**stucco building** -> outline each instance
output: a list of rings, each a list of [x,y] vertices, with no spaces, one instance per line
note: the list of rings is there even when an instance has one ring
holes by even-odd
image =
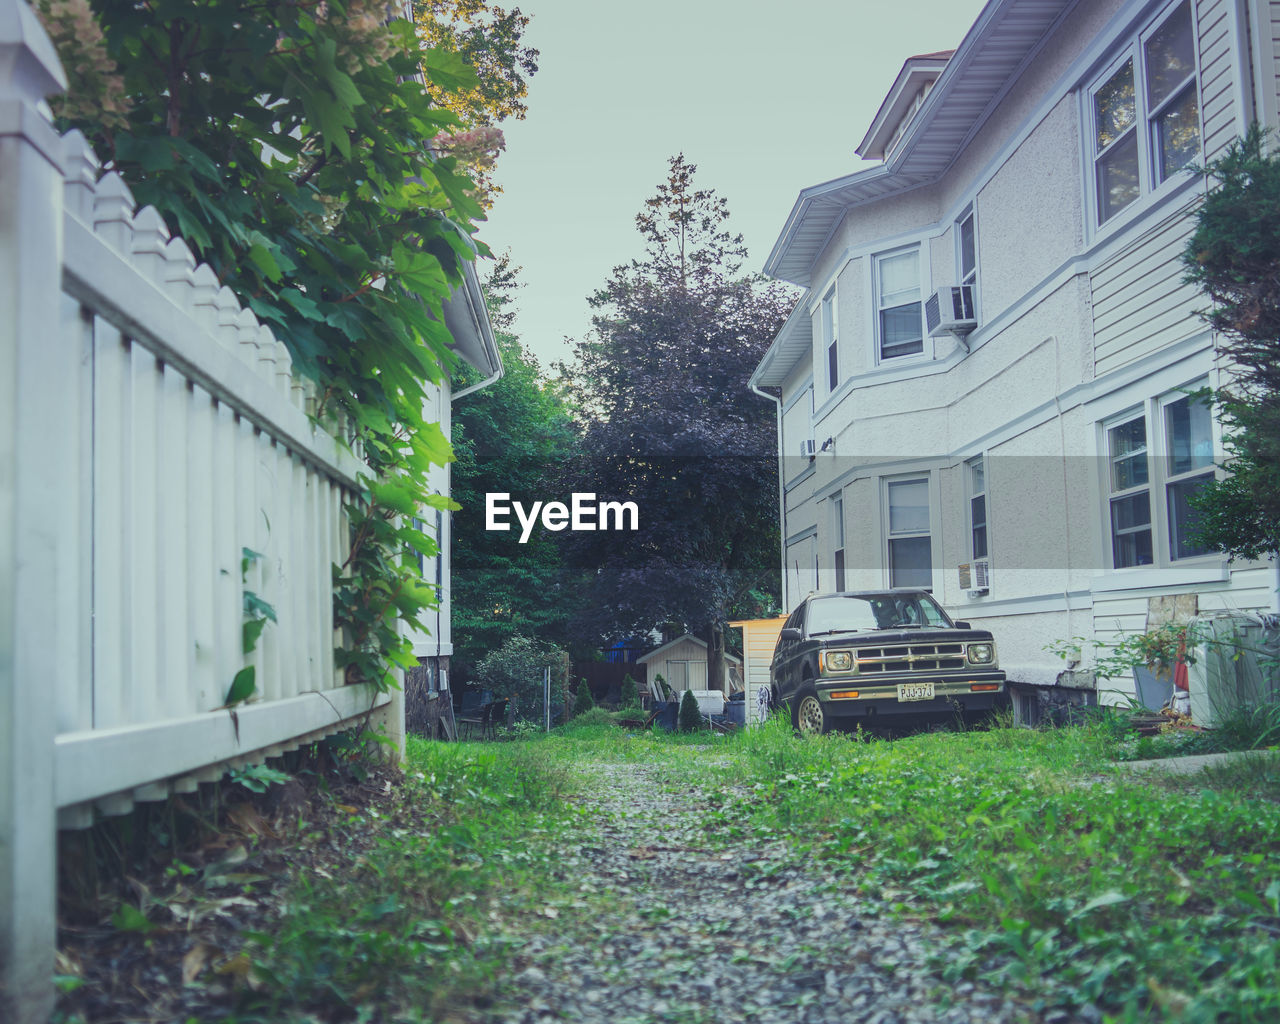
[[[1195,313],[1206,301],[1184,281],[1180,260],[1205,183],[1186,167],[1212,161],[1255,120],[1276,126],[1280,3],[1248,0],[991,0],[955,50],[909,58],[858,149],[866,169],[802,191],[767,262],[766,273],[808,289],[752,377],[752,385],[778,402],[783,574],[787,609],[813,590],[927,586],[954,615],[993,630],[1011,681],[1090,690],[1092,676],[1043,649],[1052,641],[1141,630],[1181,595],[1180,608],[1277,611],[1277,564],[1234,562],[1196,547],[1188,529],[1188,496],[1213,473],[1222,452],[1221,425],[1190,391],[1221,384],[1225,365],[1215,336]]]

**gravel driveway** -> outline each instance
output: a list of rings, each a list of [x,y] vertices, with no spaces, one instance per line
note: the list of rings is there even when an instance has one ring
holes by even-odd
[[[874,903],[839,890],[783,844],[716,838],[703,819],[715,796],[666,779],[652,765],[594,765],[582,768],[591,775],[580,829],[556,855],[567,879],[578,879],[583,893],[616,893],[607,915],[598,916],[598,901],[546,908],[547,926],[531,937],[525,932],[511,973],[501,984],[490,1020],[518,1024],[567,1021],[616,1024],[752,1022],[784,1024],[930,1022],[989,1024],[1043,1020],[1055,1024],[1073,1020],[1059,1010],[1044,1018],[998,992],[967,983],[948,985],[926,964],[937,932],[929,924],[878,917]]]

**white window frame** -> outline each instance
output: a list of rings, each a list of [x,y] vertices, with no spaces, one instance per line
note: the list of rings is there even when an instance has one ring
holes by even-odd
[[[987,472],[987,459],[985,452],[964,461],[966,503],[967,548],[970,560],[985,559],[989,561],[991,548],[990,529],[989,476]],[[975,540],[975,531],[977,527],[973,514],[973,504],[978,498],[982,498],[984,519],[982,525],[985,551],[979,554]],[[983,481],[983,489],[979,492],[974,488],[973,471],[978,464],[982,467]]]
[[[1143,209],[1154,196],[1163,195],[1190,177],[1175,170],[1162,181],[1158,180],[1155,134],[1156,120],[1189,87],[1196,92],[1200,152],[1190,163],[1203,159],[1204,124],[1200,90],[1202,73],[1196,6],[1191,0],[1172,0],[1146,21],[1141,29],[1128,37],[1121,49],[1115,51],[1105,67],[1082,90],[1084,127],[1083,136],[1091,232],[1105,231],[1128,221],[1135,211]],[[1128,61],[1132,61],[1135,113],[1133,126],[1120,138],[1133,134],[1138,150],[1138,195],[1106,219],[1102,219],[1102,199],[1099,187],[1099,160],[1103,154],[1095,151],[1098,125],[1095,96]],[[1155,107],[1149,105],[1147,90],[1146,44],[1184,4],[1189,8],[1195,71]],[[1104,152],[1114,152],[1114,141]]]
[[[844,517],[844,508],[843,491],[838,491],[830,496],[831,508],[833,564],[833,591],[838,593],[845,591],[847,583],[845,558],[847,541]]]
[[[841,383],[836,298],[836,286],[833,284],[824,295],[820,305],[820,313],[823,344],[822,354],[829,394],[834,393]]]
[[[903,364],[932,358],[932,341],[925,328],[924,305],[929,292],[929,282],[926,276],[927,262],[924,258],[925,249],[922,243],[918,242],[873,254],[871,259],[873,327],[874,365]],[[916,257],[920,315],[921,351],[888,357],[883,355],[881,316],[883,310],[898,307],[881,305],[881,283],[880,266],[883,261],[904,255],[913,252]]]
[[[1223,556],[1215,550],[1178,557],[1174,555],[1174,525],[1169,509],[1170,486],[1203,477],[1218,478],[1216,467],[1221,458],[1219,428],[1216,418],[1209,419],[1212,466],[1200,465],[1178,474],[1171,473],[1168,437],[1168,409],[1208,383],[1202,378],[1160,394],[1107,419],[1099,424],[1102,459],[1102,533],[1105,549],[1105,563],[1111,572],[1122,573],[1167,569],[1221,561]],[[1115,534],[1113,528],[1112,503],[1146,492],[1149,507],[1152,562],[1117,567],[1115,556]],[[1139,419],[1143,422],[1146,439],[1147,480],[1145,484],[1113,492],[1112,467],[1115,457],[1111,447],[1111,430]]]
[[[934,500],[932,473],[922,472],[881,478],[882,550],[885,559],[884,568],[886,587],[895,587],[892,553],[892,541],[897,540],[907,540],[925,537],[929,540],[929,583],[919,588],[931,592],[936,589],[934,575],[935,547],[933,506]],[[893,532],[890,508],[890,490],[894,484],[925,483],[928,497],[928,527],[922,531],[905,531]]]
[[[1159,497],[1161,512],[1165,525],[1164,553],[1170,564],[1180,564],[1194,559],[1207,557],[1218,553],[1209,551],[1177,557],[1174,552],[1175,537],[1174,518],[1169,506],[1170,487],[1200,479],[1213,479],[1217,476],[1215,468],[1218,460],[1213,450],[1214,439],[1214,422],[1211,414],[1209,421],[1210,462],[1206,465],[1199,465],[1180,473],[1174,473],[1172,463],[1174,453],[1170,450],[1168,409],[1191,396],[1184,393],[1175,392],[1161,396],[1156,407],[1159,438],[1157,448],[1161,489]]]
[[[980,262],[976,208],[976,201],[969,203],[954,223],[954,232],[956,283],[961,286],[970,285],[972,290],[975,315],[981,323],[980,304]],[[962,228],[965,221],[970,221],[972,225],[974,264],[971,270],[966,273],[963,267],[963,253]]]

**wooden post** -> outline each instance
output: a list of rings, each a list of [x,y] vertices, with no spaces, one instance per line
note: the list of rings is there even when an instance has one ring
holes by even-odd
[[[59,643],[78,644],[79,627],[59,585],[78,549],[79,533],[59,510],[78,505],[77,419],[67,415],[79,391],[75,351],[60,323],[63,200],[62,141],[36,109],[41,99],[67,86],[52,45],[25,0],[0,0],[0,1019],[13,1024],[43,1023],[52,1009],[55,938],[55,846],[54,749],[57,684],[51,673]]]

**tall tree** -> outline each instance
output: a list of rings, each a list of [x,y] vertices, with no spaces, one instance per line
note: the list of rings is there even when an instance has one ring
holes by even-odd
[[[459,90],[437,90],[432,97],[458,117],[460,128],[438,135],[433,143],[439,150],[450,153],[466,164],[477,180],[479,196],[486,208],[501,190],[490,176],[499,153],[505,148],[505,139],[498,125],[506,119],[522,120],[527,112],[528,79],[538,70],[538,50],[528,45],[523,38],[530,20],[518,7],[509,11],[482,0],[419,0],[414,5],[414,17],[420,35],[429,47],[460,56],[477,74],[472,86]]]
[[[594,334],[577,346],[568,378],[573,398],[583,413],[584,466],[576,488],[598,491],[603,499],[636,502],[641,523],[636,533],[577,533],[565,544],[592,595],[585,625],[606,637],[668,625],[690,629],[708,642],[711,687],[723,684],[724,625],[732,614],[753,610],[751,602],[777,600],[777,471],[773,409],[747,389],[750,374],[787,317],[794,298],[785,287],[740,274],[747,253],[741,235],[729,232],[727,202],[712,190],[694,187],[696,168],[680,154],[670,159],[668,176],[635,219],[645,246],[644,257],[614,268],[606,285],[592,298]]]
[[[1214,303],[1206,318],[1225,340],[1224,347],[1234,364],[1230,382],[1212,396],[1227,429],[1230,476],[1205,484],[1191,500],[1198,514],[1197,532],[1201,541],[1234,557],[1253,558],[1280,552],[1280,155],[1263,152],[1264,134],[1256,125],[1203,173],[1214,183],[1197,213],[1197,226],[1183,254],[1188,280],[1198,285]]]
[[[520,286],[517,269],[505,253],[498,258],[484,288],[505,373],[498,381],[457,401],[453,413],[453,442],[456,458],[452,468],[452,495],[461,507],[453,516],[453,635],[458,659],[475,664],[518,634],[563,645],[573,592],[563,585],[560,549],[554,537],[538,529],[521,545],[518,532],[487,531],[485,520],[485,492],[502,490],[527,506],[553,493],[561,466],[577,446],[564,396],[555,382],[545,380],[536,358],[523,347],[516,332],[515,297]],[[476,372],[467,367],[454,378],[459,390],[476,380]]]

